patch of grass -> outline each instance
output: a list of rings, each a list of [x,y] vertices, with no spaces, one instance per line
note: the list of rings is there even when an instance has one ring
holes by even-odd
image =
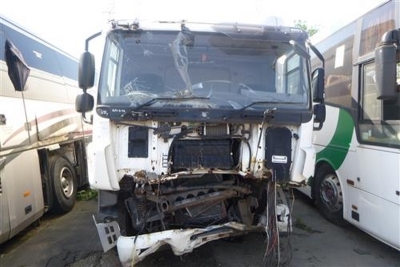
[[[85,189],[87,190],[82,190],[77,193],[77,200],[80,201],[87,201],[92,199],[96,197],[97,197],[98,193],[96,190],[92,189]]]

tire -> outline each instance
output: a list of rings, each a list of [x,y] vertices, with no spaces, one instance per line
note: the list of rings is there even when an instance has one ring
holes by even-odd
[[[50,211],[54,213],[61,214],[66,213],[72,210],[74,206],[76,201],[77,189],[77,177],[74,169],[70,162],[65,158],[61,156],[55,156],[50,159],[50,176],[52,180],[52,206]]]
[[[343,195],[341,185],[339,180],[334,170],[328,165],[324,164],[317,169],[316,174],[316,179],[314,187],[314,194],[317,206],[321,214],[329,221],[339,226],[346,226],[346,222],[343,218]]]

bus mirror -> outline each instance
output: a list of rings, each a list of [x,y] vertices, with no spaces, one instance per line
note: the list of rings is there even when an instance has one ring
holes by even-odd
[[[325,104],[324,104],[318,103],[320,104],[316,104],[313,106],[314,112],[314,130],[321,130],[326,117],[326,108]],[[316,127],[315,125],[316,123]]]
[[[376,83],[378,91],[377,99],[384,100],[389,100],[397,98],[397,80],[396,47],[394,44],[383,44],[376,48],[375,53],[376,64],[375,68],[376,78]]]
[[[78,77],[79,79],[79,87],[86,91],[86,89],[93,87],[94,83],[95,71],[95,64],[94,55],[87,51],[85,51],[80,57]]]
[[[313,97],[313,102],[319,103],[323,103],[324,101],[324,69],[322,68],[318,68],[314,70],[312,74],[312,81],[311,81]]]
[[[21,53],[13,44],[13,43],[6,39],[5,46],[5,57],[6,63],[8,70],[8,74],[12,83],[14,87],[15,91],[21,91],[21,92],[25,90],[25,85],[30,72],[30,68],[28,66],[25,62]]]
[[[94,104],[94,97],[91,95],[85,92],[82,94],[77,96],[75,102],[75,108],[77,112],[82,113],[84,113],[93,110]]]

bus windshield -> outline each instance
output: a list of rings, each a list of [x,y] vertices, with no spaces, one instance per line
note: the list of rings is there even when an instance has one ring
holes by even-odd
[[[309,79],[309,67],[308,60],[295,52],[290,42],[268,38],[267,35],[244,35],[239,38],[216,32],[151,31],[147,30],[133,31],[115,30],[108,34],[102,63],[103,67],[99,85],[99,104],[124,106],[133,108],[142,106],[150,101],[152,108],[172,107],[177,109],[184,108],[207,108],[235,110],[249,107],[255,110],[268,108],[269,103],[275,107],[295,109],[308,109],[310,104]]]

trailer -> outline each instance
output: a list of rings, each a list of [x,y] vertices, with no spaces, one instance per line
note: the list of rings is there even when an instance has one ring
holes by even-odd
[[[319,128],[324,120],[323,87],[323,67],[311,72],[309,50],[314,48],[309,42],[308,34],[301,29],[276,25],[260,25],[233,23],[198,23],[182,20],[176,21],[112,20],[107,29],[88,38],[86,42],[86,50],[81,57],[79,71],[79,83],[84,92],[76,98],[77,111],[85,113],[95,108],[93,119],[93,141],[90,146],[89,161],[89,180],[92,187],[99,190],[99,211],[93,216],[105,252],[116,245],[121,263],[126,267],[137,263],[167,244],[176,255],[182,255],[210,241],[243,235],[251,231],[266,233],[266,265],[279,264],[289,260],[281,255],[280,236],[289,236],[291,231],[291,210],[282,188],[286,186],[302,186],[314,172],[315,153],[312,143],[313,130]],[[86,91],[94,85],[95,70],[94,55],[88,51],[90,42],[99,36],[105,40],[96,99]]]
[[[80,113],[76,112],[74,102],[79,90],[77,79],[78,75],[78,63],[76,59],[6,18],[1,16],[0,21],[0,244],[9,240],[28,226],[37,221],[47,212],[58,214],[66,213],[73,209],[78,190],[88,186],[86,145],[91,141],[91,125],[84,123]]]

